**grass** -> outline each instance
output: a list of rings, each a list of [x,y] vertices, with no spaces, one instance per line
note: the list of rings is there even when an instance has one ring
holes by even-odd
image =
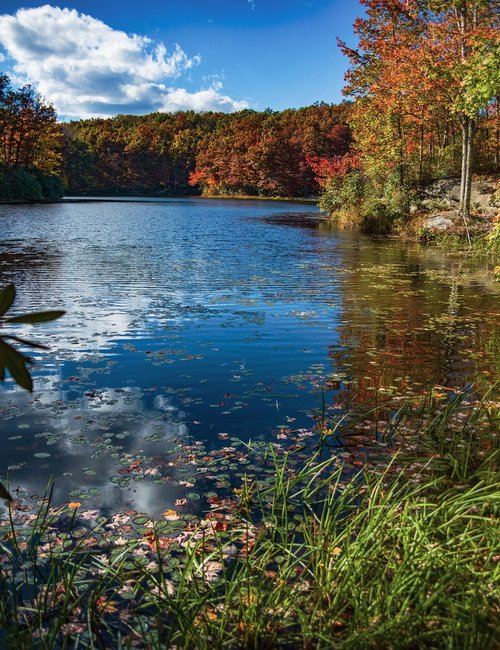
[[[463,229],[447,231],[440,233],[423,229],[418,219],[411,221],[401,226],[401,236],[420,240],[423,243],[432,245],[449,252],[465,254],[473,261],[484,263],[496,267],[500,261],[500,222],[498,218],[492,219],[472,219],[469,224],[471,240],[470,243]]]
[[[266,460],[275,466],[275,480],[268,486],[245,480],[235,494],[212,505],[206,516],[192,521],[174,538],[165,535],[160,522],[148,522],[139,537],[123,543],[104,535],[98,545],[89,546],[89,538],[97,539],[101,523],[83,535],[77,509],[54,511],[47,497],[29,525],[17,523],[12,509],[2,544],[4,552],[0,584],[1,648],[149,648],[153,649],[270,648],[495,648],[495,623],[500,605],[498,594],[499,562],[497,514],[499,506],[498,453],[494,446],[497,422],[490,393],[476,404],[466,395],[457,395],[440,409],[425,403],[394,416],[390,435],[401,441],[399,451],[381,472],[376,462],[346,479],[344,470],[324,446],[298,468],[269,448]]]

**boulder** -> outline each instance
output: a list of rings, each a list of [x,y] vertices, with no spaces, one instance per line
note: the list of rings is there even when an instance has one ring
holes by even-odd
[[[460,183],[458,179],[453,178],[451,179],[442,179],[435,181],[428,185],[423,189],[424,194],[429,197],[441,199],[445,199],[449,198],[450,193],[455,186]]]
[[[481,211],[485,210],[491,206],[491,202],[494,197],[495,188],[490,184],[478,182],[479,183],[472,182],[471,205],[475,208]]]
[[[454,212],[442,212],[444,213],[435,214],[430,217],[425,221],[424,226],[425,229],[431,231],[444,231],[450,229],[454,224],[454,218],[457,214]]]
[[[460,183],[459,179],[441,179],[430,184],[422,191],[426,197],[421,203],[424,207],[432,209],[433,205],[432,200],[441,202],[443,206],[447,205],[450,206],[459,203],[460,197]],[[495,204],[495,192],[498,192],[499,185],[498,180],[485,179],[472,182],[471,191],[471,206],[474,211],[489,214],[491,209]]]
[[[478,211],[485,211],[490,208],[494,199],[497,184],[493,181],[473,181],[471,188],[471,204],[472,208]],[[458,184],[451,189],[449,197],[452,201],[459,202],[460,198],[460,185]]]
[[[458,203],[460,200],[460,191],[461,187],[459,183],[458,185],[454,185],[450,191],[449,196],[450,200]]]

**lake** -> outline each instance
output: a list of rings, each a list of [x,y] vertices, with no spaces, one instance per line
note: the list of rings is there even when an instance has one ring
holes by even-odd
[[[257,471],[244,452],[247,441],[273,442],[277,454],[292,446],[315,445],[319,423],[352,410],[362,411],[386,400],[387,418],[400,401],[435,387],[445,395],[474,382],[478,392],[498,375],[498,285],[462,256],[397,241],[376,241],[356,233],[340,231],[322,219],[315,205],[295,203],[174,199],[170,200],[71,202],[31,206],[0,206],[0,286],[13,281],[19,291],[14,311],[66,309],[66,317],[38,327],[18,326],[16,333],[50,345],[50,352],[35,353],[35,390],[31,396],[7,381],[0,388],[1,475],[8,476],[13,494],[41,495],[52,477],[55,505],[76,501],[107,514],[126,508],[155,515],[186,500],[195,508],[227,490],[235,478]],[[367,437],[377,438],[382,417],[363,416]]]

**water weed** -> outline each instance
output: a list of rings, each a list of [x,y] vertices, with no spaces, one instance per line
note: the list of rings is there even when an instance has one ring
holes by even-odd
[[[495,449],[482,450],[475,437],[484,438],[485,422],[494,425],[491,394],[467,409],[467,396],[458,396],[438,411],[430,412],[428,403],[395,419],[410,448],[409,423],[420,425],[419,462],[408,458],[405,442],[382,471],[376,462],[346,473],[346,467],[321,447],[298,465],[293,462],[293,450],[281,455],[271,446],[260,449],[262,467],[273,467],[273,481],[245,480],[224,498],[208,497],[209,510],[197,517],[180,518],[170,509],[160,522],[130,511],[104,518],[73,503],[59,509],[51,508],[49,494],[35,514],[22,518],[23,500],[13,500],[3,529],[0,604],[3,646],[9,648],[327,648],[480,648],[494,647],[495,621],[498,610],[498,528],[496,524],[500,496]],[[459,432],[454,421],[463,423]]]

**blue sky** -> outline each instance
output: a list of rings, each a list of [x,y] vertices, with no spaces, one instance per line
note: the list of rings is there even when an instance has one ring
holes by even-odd
[[[175,110],[179,108],[237,110],[246,106],[256,109],[298,107],[318,101],[337,102],[342,99],[341,91],[346,63],[335,44],[337,35],[353,45],[352,22],[363,11],[356,0],[155,0],[72,0],[56,3],[2,0],[0,14],[0,69],[10,74],[15,82],[30,81],[55,105],[62,117],[72,117],[149,112],[153,110]]]

